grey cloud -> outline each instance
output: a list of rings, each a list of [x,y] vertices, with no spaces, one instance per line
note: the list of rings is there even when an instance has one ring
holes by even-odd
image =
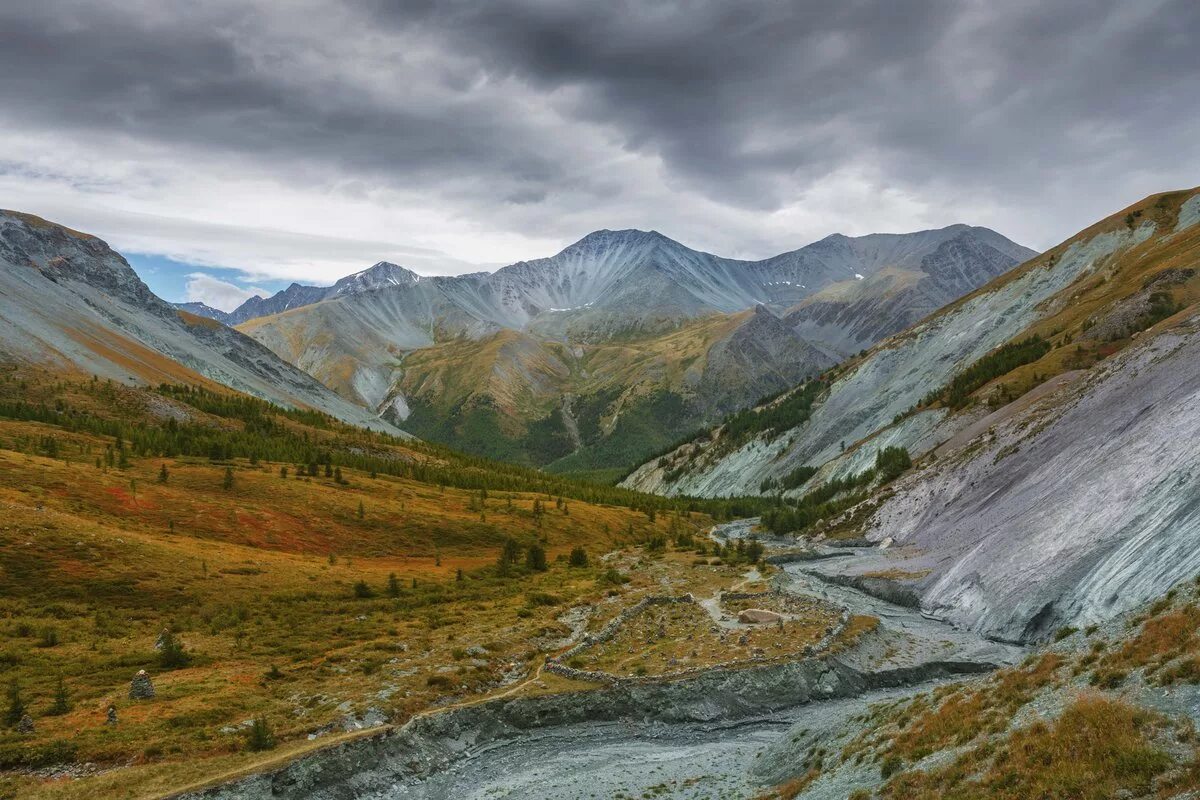
[[[803,243],[795,240],[767,242],[744,214],[766,214],[797,202],[812,185],[844,170],[862,169],[883,185],[939,208],[998,208],[995,220],[968,219],[1044,246],[1149,191],[1200,183],[1200,114],[1194,103],[1200,75],[1200,5],[1190,0],[1000,2],[946,0],[811,2],[688,0],[602,3],[511,0],[340,4],[333,2],[201,2],[185,4],[83,1],[12,4],[0,10],[0,122],[25,129],[117,134],[199,156],[241,158],[288,183],[427,191],[453,213],[488,227],[530,237],[586,232],[572,226],[611,227],[624,198],[635,224],[672,231],[727,228],[725,252],[748,243],[766,253]],[[683,219],[693,205],[638,199],[632,180],[704,201],[706,219]],[[610,148],[648,159],[637,176],[585,168]]]

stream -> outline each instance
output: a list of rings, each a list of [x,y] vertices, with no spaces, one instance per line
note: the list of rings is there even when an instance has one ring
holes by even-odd
[[[810,729],[832,729],[876,701],[907,696],[930,687],[928,683],[867,691],[855,697],[814,701],[760,716],[701,723],[666,723],[650,721],[591,722],[542,728],[464,752],[451,765],[426,778],[396,785],[370,798],[411,798],[425,800],[483,800],[488,797],[557,800],[659,797],[684,798],[746,798],[763,790],[761,756],[798,724]],[[911,667],[942,660],[1002,665],[1020,661],[1022,649],[992,642],[924,616],[916,609],[897,606],[847,586],[829,584],[812,575],[814,561],[786,564],[784,590],[820,598],[881,620],[881,645],[851,656],[865,672]],[[726,541],[747,536],[753,521],[741,520],[714,528],[712,536]],[[835,561],[839,563],[880,557],[874,548],[860,548]],[[766,539],[767,550],[783,547],[784,542]]]

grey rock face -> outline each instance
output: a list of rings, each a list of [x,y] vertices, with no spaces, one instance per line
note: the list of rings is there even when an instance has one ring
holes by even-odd
[[[187,380],[187,369],[238,390],[290,407],[310,406],[346,421],[396,433],[395,429],[366,410],[347,401],[250,338],[230,328],[183,312],[154,295],[121,256],[100,240],[24,214],[0,210],[0,295],[5,298],[4,313],[0,318],[0,352],[16,360],[62,367],[73,366],[86,372],[122,381],[148,383]]]
[[[132,680],[130,685],[129,696],[130,699],[151,699],[155,697],[155,690],[149,675],[143,670],[139,670]]]
[[[1083,386],[1072,385],[993,429],[996,435],[978,439],[970,446],[901,484],[896,494],[883,503],[871,523],[870,538],[894,537],[899,544],[914,545],[936,558],[936,569],[921,583],[921,605],[929,611],[990,636],[1010,640],[1037,640],[1065,625],[1098,623],[1162,595],[1170,586],[1200,572],[1200,441],[1192,434],[1200,420],[1200,325],[1194,322],[1182,332],[1168,332],[1111,360]]]

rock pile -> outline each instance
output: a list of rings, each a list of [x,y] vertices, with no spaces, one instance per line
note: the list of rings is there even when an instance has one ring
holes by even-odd
[[[155,697],[155,690],[149,675],[143,670],[139,670],[132,680],[130,685],[129,696],[130,699],[151,699]]]

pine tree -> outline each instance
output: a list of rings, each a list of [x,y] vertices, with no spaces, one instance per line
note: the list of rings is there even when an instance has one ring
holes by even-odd
[[[363,519],[365,516],[365,510],[363,502],[360,499],[358,506],[357,513],[358,519]]]
[[[234,485],[234,474],[231,467],[226,467],[223,480],[223,489],[227,490],[227,491],[232,489]]]
[[[585,549],[581,546],[577,546],[571,550],[569,557],[569,565],[573,567],[586,567],[588,564],[588,557]]]
[[[390,573],[389,575],[387,587],[387,593],[389,597],[396,598],[400,596],[400,585],[397,577],[395,573]]]
[[[160,470],[158,476],[158,483],[163,484],[168,483],[169,474],[165,463],[160,466]]]
[[[515,540],[510,537],[505,540],[502,549],[501,560],[514,565],[519,560],[521,547]]]
[[[254,719],[247,738],[247,746],[249,750],[257,752],[273,749],[276,745],[275,737],[265,717],[261,716]]]
[[[540,545],[535,544],[530,546],[526,553],[526,566],[533,571],[544,571],[548,569],[545,549]]]
[[[11,682],[8,690],[9,702],[9,706],[5,718],[5,723],[9,728],[17,725],[26,712],[24,704],[21,697],[19,682],[14,678]]]
[[[60,672],[57,677],[54,699],[53,703],[49,711],[49,715],[60,716],[69,712],[71,708],[68,693],[63,676]]]
[[[191,655],[186,652],[182,644],[171,631],[167,630],[163,633],[161,647],[159,651],[159,664],[164,669],[178,669],[188,666],[192,660]]]

